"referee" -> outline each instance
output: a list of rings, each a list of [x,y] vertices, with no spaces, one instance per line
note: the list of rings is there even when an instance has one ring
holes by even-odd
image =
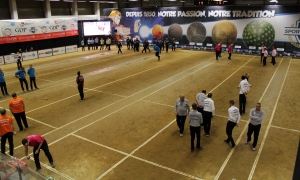
[[[209,93],[207,97],[208,98],[204,100],[203,118],[204,122],[203,121],[204,126],[204,130],[207,137],[210,136],[210,132],[211,120],[213,117],[215,113],[215,109],[214,102],[211,98],[212,97],[212,93]]]
[[[197,143],[196,147],[198,151],[202,150],[202,147],[200,145],[200,129],[202,122],[203,124],[202,114],[197,111],[197,104],[195,103],[193,103],[192,106],[193,112],[192,110],[189,114],[190,132],[191,140],[191,149],[192,153],[194,150],[194,146],[195,134],[197,135]]]
[[[238,128],[238,124],[240,120],[240,118],[239,109],[233,105],[236,103],[232,100],[229,101],[230,108],[228,110],[228,120],[226,128],[226,133],[228,137],[226,140],[224,140],[228,145],[231,141],[231,143],[233,149],[236,145],[232,137],[232,132],[234,127],[237,126]]]
[[[254,140],[252,146],[252,150],[255,151],[256,149],[257,142],[259,134],[261,128],[261,124],[263,120],[264,116],[264,111],[261,110],[261,103],[257,103],[256,106],[256,108],[252,108],[250,112],[250,122],[248,126],[247,139],[246,143],[244,144],[249,144],[247,143],[251,142],[251,137],[254,131]]]

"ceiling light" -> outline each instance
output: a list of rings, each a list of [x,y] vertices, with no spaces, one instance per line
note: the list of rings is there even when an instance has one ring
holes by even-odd
[[[278,3],[278,0],[270,0],[270,2]]]
[[[170,1],[177,1],[175,0],[167,0]]]

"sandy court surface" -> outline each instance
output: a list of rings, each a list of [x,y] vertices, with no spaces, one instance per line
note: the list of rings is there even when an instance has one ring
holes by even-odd
[[[32,63],[36,70],[38,90],[22,92],[19,82],[14,76],[16,64],[2,65],[9,93],[15,92],[24,99],[30,128],[14,136],[15,157],[24,158],[24,151],[20,140],[30,134],[40,134],[46,138],[57,166],[53,169],[42,152],[40,156],[43,167],[41,173],[45,175],[63,179],[222,179],[291,179],[293,172],[300,132],[298,113],[300,109],[298,90],[300,86],[300,61],[285,57],[278,57],[275,68],[269,63],[263,68],[259,56],[251,55],[233,54],[232,63],[227,60],[226,54],[217,62],[214,53],[201,51],[186,51],[178,49],[174,52],[162,53],[160,62],[152,53],[141,54],[126,49],[119,56],[114,46],[111,51],[91,51],[79,52],[22,62],[26,68]],[[181,93],[185,94],[191,105],[195,101],[195,97],[203,88],[212,93],[216,108],[216,116],[212,119],[211,136],[206,138],[201,128],[201,145],[204,151],[191,153],[188,119],[185,124],[184,136],[180,137],[175,123],[174,106],[175,101]],[[231,98],[238,104],[238,86],[241,76],[246,73],[250,73],[250,84],[252,85],[246,107],[246,114],[242,116],[242,121],[233,131],[233,137],[238,145],[233,149],[222,141],[226,138],[226,130],[228,102]],[[259,100],[262,104],[262,109],[266,111],[256,151],[251,151],[251,145],[245,145],[249,114],[250,110]],[[80,102],[75,78],[79,69],[85,78],[85,100]],[[0,97],[0,106],[7,108],[10,97]],[[34,161],[25,160],[31,168],[35,169]]]

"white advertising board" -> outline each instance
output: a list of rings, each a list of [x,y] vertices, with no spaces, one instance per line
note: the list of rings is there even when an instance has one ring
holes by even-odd
[[[65,54],[66,52],[66,47],[57,47],[59,48],[54,48],[52,49],[53,53],[53,55]]]
[[[0,65],[3,65],[4,63],[4,57],[2,56],[0,56]]]
[[[38,53],[38,57],[40,58],[45,57],[52,56],[52,49],[46,49],[42,50],[39,50]]]
[[[12,55],[8,55],[4,56],[5,62],[5,64],[15,63],[20,55],[16,54]]]
[[[30,52],[22,53],[22,56],[23,60],[27,60],[36,59],[38,58],[38,54],[37,51],[34,51]]]
[[[66,53],[77,52],[78,50],[77,45],[73,45],[69,46],[66,46]]]

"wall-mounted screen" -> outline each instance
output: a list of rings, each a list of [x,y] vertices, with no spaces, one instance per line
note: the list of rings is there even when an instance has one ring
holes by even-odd
[[[111,26],[110,21],[99,21],[95,22],[83,22],[84,32],[84,36],[102,35],[111,35]]]

